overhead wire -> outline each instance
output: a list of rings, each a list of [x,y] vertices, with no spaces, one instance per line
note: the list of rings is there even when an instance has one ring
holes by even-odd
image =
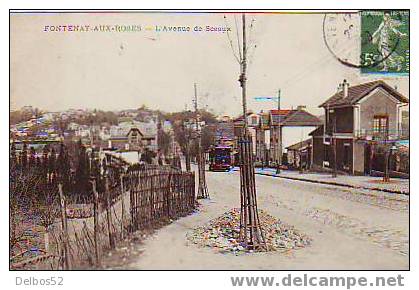
[[[235,51],[232,39],[231,39],[229,31],[227,29],[227,33],[226,33],[228,38],[231,50],[233,55],[238,63],[241,64],[241,52],[240,55],[240,59],[237,55]],[[223,16],[226,27],[229,27],[229,25],[228,25],[226,16],[225,15]]]
[[[239,55],[240,57],[240,61],[242,61],[243,60],[242,49],[240,42],[240,37],[238,25],[236,15],[234,15],[234,18],[236,30],[236,34],[238,46]]]

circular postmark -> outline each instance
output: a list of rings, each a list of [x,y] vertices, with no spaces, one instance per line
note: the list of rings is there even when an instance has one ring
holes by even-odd
[[[341,63],[349,67],[356,68],[371,68],[380,66],[386,71],[388,67],[387,63],[393,60],[393,56],[398,47],[400,42],[400,37],[404,35],[398,31],[396,27],[401,21],[400,14],[394,13],[390,11],[360,11],[362,12],[328,13],[325,14],[323,20],[323,37],[325,45],[331,54]],[[369,52],[364,52],[365,47],[369,47]],[[364,25],[369,22],[371,25]]]

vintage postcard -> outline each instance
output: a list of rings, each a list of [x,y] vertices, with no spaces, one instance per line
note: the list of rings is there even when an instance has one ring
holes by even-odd
[[[12,10],[10,14],[10,82],[9,171],[10,213],[9,270],[409,270],[410,139],[409,132],[410,10],[326,10],[208,11],[196,10],[174,11],[104,10],[42,11]],[[232,277],[233,287],[247,281]]]

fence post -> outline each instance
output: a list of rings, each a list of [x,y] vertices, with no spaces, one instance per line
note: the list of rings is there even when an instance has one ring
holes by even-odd
[[[172,178],[172,174],[169,170],[168,173],[168,179],[167,177],[168,183],[167,190],[165,191],[166,195],[166,201],[167,217],[169,221],[171,218],[171,212],[170,205],[171,207],[170,195],[172,190],[171,188]]]
[[[107,222],[108,230],[109,242],[111,249],[115,248],[115,243],[113,238],[112,227],[111,205],[110,191],[109,188],[109,177],[110,176],[106,175],[106,179],[105,183],[106,189],[106,200]]]
[[[196,201],[195,186],[195,174],[196,173],[192,172],[191,183],[191,188],[190,186],[192,201],[192,209],[194,209],[196,205]]]
[[[121,216],[121,238],[124,239],[124,229],[125,213],[124,196],[125,193],[124,188],[123,178],[124,176],[122,173],[120,176],[121,194],[121,211],[122,209]]]
[[[94,240],[96,267],[100,267],[101,265],[99,249],[99,236],[98,238],[99,230],[99,206],[98,193],[96,187],[96,182],[95,178],[92,182],[93,191],[94,199]]]
[[[61,219],[62,224],[63,238],[64,259],[64,269],[66,270],[70,270],[69,244],[68,246],[69,241],[68,230],[67,221],[66,206],[66,202],[64,194],[63,195],[62,185],[63,184],[59,183],[58,186],[60,198]]]
[[[149,174],[150,182],[150,224],[152,224],[155,222],[155,218],[154,205],[155,207],[154,200],[154,188],[155,184],[154,183],[154,179],[156,175],[156,171],[152,170],[150,176]]]
[[[129,193],[130,200],[129,198],[130,212],[131,219],[130,222],[130,230],[132,233],[135,229],[136,231],[135,224],[135,215],[134,211],[135,207],[134,204],[135,200],[134,197],[134,193],[133,186],[137,186],[133,179],[137,176],[131,172],[130,171],[128,182],[129,180],[130,195]]]

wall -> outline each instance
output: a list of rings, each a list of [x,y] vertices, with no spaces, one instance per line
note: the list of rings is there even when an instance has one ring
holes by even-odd
[[[351,139],[337,139],[336,142],[336,152],[337,166],[338,170],[345,171],[345,172],[352,173],[353,165],[353,140]],[[349,167],[345,167],[345,159],[344,161],[345,155],[344,157],[346,147],[348,148],[347,150],[348,154],[347,158],[347,166]]]
[[[314,137],[313,140],[313,164],[314,164],[321,167],[323,166],[324,155],[324,151],[323,138],[321,137]]]
[[[255,149],[256,147],[256,160],[259,161],[264,159],[265,149],[265,134],[263,130],[259,129],[257,130],[256,131],[256,144]]]
[[[363,175],[364,174],[364,170],[365,148],[365,144],[360,142],[354,142],[354,173]]]
[[[336,139],[336,157],[337,167],[338,171],[344,171],[352,174],[353,162],[353,143],[352,139]],[[329,145],[323,145],[323,138],[314,138],[313,143],[313,164],[317,166],[323,167],[323,161],[328,161],[329,161],[329,169],[334,169],[334,159],[333,142]],[[348,147],[348,168],[344,168],[344,157],[345,147]],[[325,160],[325,153],[326,149],[329,159]],[[344,144],[350,144],[348,146]]]
[[[378,114],[388,115],[389,119],[389,128],[390,132],[395,132],[397,129],[397,125],[398,121],[397,116],[397,103],[387,96],[390,96],[387,92],[380,88],[371,94],[371,96],[364,98],[360,103],[360,129],[369,131],[373,129],[373,121],[374,115],[380,115]]]

